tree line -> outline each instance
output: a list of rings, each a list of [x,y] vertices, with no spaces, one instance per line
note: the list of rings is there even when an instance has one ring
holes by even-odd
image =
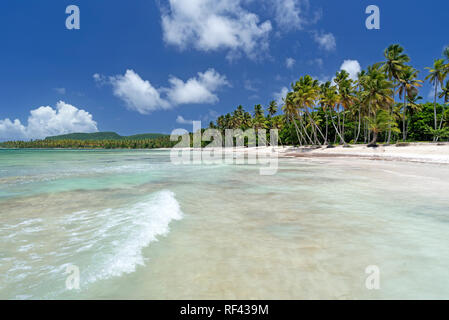
[[[92,149],[143,149],[166,148],[172,148],[177,142],[170,141],[170,136],[161,136],[161,137],[149,139],[140,139],[136,140],[126,139],[100,140],[81,140],[69,139],[53,140],[49,139],[26,141],[11,141],[0,143],[0,147],[9,148],[38,148],[42,149],[49,148]]]

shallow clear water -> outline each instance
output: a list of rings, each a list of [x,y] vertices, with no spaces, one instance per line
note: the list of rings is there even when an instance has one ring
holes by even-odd
[[[257,165],[172,165],[167,151],[0,150],[0,298],[13,299],[61,298],[66,299],[98,298],[175,299],[320,299],[449,298],[449,166],[348,159],[281,159],[278,174],[271,176],[261,176]],[[380,290],[367,290],[365,268],[372,265],[380,269]],[[70,266],[76,266],[80,273],[80,289],[68,290],[66,284]]]

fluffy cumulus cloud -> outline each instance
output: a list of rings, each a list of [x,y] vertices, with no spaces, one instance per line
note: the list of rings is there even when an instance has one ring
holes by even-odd
[[[218,102],[219,100],[215,92],[222,87],[230,85],[225,76],[221,75],[213,69],[210,69],[203,73],[199,72],[195,78],[190,78],[185,82],[175,77],[171,77],[169,80],[171,87],[163,90],[167,93],[167,97],[171,104],[175,105],[188,104],[197,104],[208,103],[212,104]]]
[[[333,34],[331,33],[322,33],[314,32],[313,36],[315,41],[319,46],[322,49],[328,51],[332,51],[336,49],[336,40]]]
[[[163,36],[165,43],[184,49],[192,46],[198,50],[205,51],[215,51],[221,49],[228,49],[228,58],[231,59],[243,53],[252,58],[257,58],[261,52],[265,52],[269,46],[268,37],[272,29],[272,25],[270,21],[261,22],[257,15],[243,8],[242,4],[249,1],[243,0],[170,0],[161,8]]]
[[[348,72],[351,79],[353,80],[357,80],[358,76],[359,75],[357,74],[361,72],[361,68],[360,63],[356,60],[344,60],[343,64],[341,65],[340,70],[344,70]]]
[[[127,70],[124,75],[118,75],[110,78],[110,82],[113,87],[113,94],[124,101],[129,109],[136,111],[142,114],[147,114],[153,111],[161,109],[166,109],[170,108],[170,104],[166,100],[162,99],[158,90],[152,86],[150,82],[142,79],[137,73],[132,70]]]
[[[286,67],[289,69],[293,68],[293,66],[294,66],[296,62],[295,59],[294,59],[290,57],[286,59]]]
[[[132,70],[127,70],[124,75],[117,75],[109,78],[109,82],[112,86],[114,95],[123,100],[129,109],[144,114],[149,114],[154,111],[170,109],[176,106],[186,104],[203,104],[207,103],[212,104],[219,101],[216,91],[220,90],[222,87],[230,85],[225,76],[220,74],[213,69],[208,69],[207,71],[198,73],[196,77],[193,77],[185,81],[173,76],[169,78],[169,87],[156,88],[148,81],[141,78],[137,73]],[[101,75],[95,76],[93,80],[102,79]]]
[[[30,111],[27,125],[22,124],[17,118],[13,122],[9,119],[0,120],[0,140],[25,139],[41,139],[50,136],[79,132],[89,133],[98,131],[97,124],[93,119],[91,114],[84,110],[75,107],[62,101],[58,101],[55,109],[49,106],[43,106]]]
[[[275,20],[277,24],[281,29],[286,31],[303,29],[304,25],[314,23],[320,19],[321,15],[321,11],[318,10],[312,13],[310,11],[310,5],[309,0],[270,0],[274,8]]]

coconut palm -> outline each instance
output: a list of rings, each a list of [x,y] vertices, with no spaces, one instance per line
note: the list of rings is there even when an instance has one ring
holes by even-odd
[[[389,110],[393,100],[392,96],[393,86],[392,82],[387,79],[385,74],[380,70],[378,65],[368,67],[367,75],[363,82],[363,90],[361,94],[361,102],[368,107],[368,115],[366,118],[368,121],[369,127],[373,134],[373,139],[368,146],[376,146],[379,130],[375,133],[372,125],[378,123],[376,119],[380,109]],[[387,121],[388,125],[391,127],[392,121]],[[388,114],[391,120],[391,116],[389,112]]]
[[[345,120],[347,111],[351,109],[357,101],[355,94],[353,83],[353,80],[349,78],[349,73],[343,70],[336,74],[337,76],[335,80],[337,84],[340,100],[340,104],[343,108],[342,130],[342,136],[344,139],[345,129]],[[343,143],[345,143],[344,140],[343,138]]]
[[[258,105],[255,105],[254,110],[254,117],[256,118],[264,115],[263,109],[261,105],[260,104],[256,104]]]
[[[439,96],[440,99],[444,99],[444,102],[447,103],[449,102],[449,79],[446,83],[446,86],[442,88],[442,91]]]
[[[322,84],[320,89],[321,91],[320,103],[322,108],[325,113],[326,121],[326,128],[325,143],[327,143],[328,133],[328,114],[330,114],[331,121],[337,134],[340,138],[342,142],[344,139],[335,124],[332,113],[336,106],[340,100],[335,86],[331,86],[331,82],[329,81],[323,84]]]
[[[433,67],[426,67],[429,71],[429,75],[425,79],[429,81],[434,87],[435,92],[434,97],[434,130],[438,130],[437,113],[437,106],[436,108],[437,100],[438,86],[440,85],[442,88],[444,80],[448,73],[447,67],[446,67],[444,59],[435,59]],[[435,136],[434,141],[438,138]]]
[[[402,111],[403,131],[403,141],[405,142],[407,137],[406,128],[407,101],[408,97],[412,99],[418,95],[418,87],[421,87],[422,80],[417,80],[418,71],[412,67],[408,66],[400,73],[399,79],[400,85],[397,91],[399,94],[400,99],[402,96],[404,101]]]
[[[305,140],[302,134],[297,125],[296,120],[299,116],[299,112],[294,103],[293,100],[294,95],[293,92],[289,92],[283,100],[284,104],[282,108],[283,112],[284,112],[286,121],[294,124],[295,129],[299,144],[302,146],[304,144],[301,142],[305,141]]]
[[[389,112],[383,109],[378,109],[374,118],[367,118],[370,130],[373,132],[373,139],[368,146],[373,147],[377,146],[378,134],[391,129],[393,133],[394,132],[399,132],[401,131],[397,128],[397,124],[392,117]]]
[[[393,44],[384,50],[385,61],[380,63],[381,69],[388,76],[388,80],[392,81],[395,89],[398,84],[401,73],[405,68],[405,64],[410,61],[410,57],[402,52],[404,52],[404,48],[398,44]],[[392,98],[392,102],[390,106],[390,114],[392,113],[393,107],[395,103],[394,98],[394,91],[393,89]],[[388,138],[387,143],[390,143],[391,135],[391,131],[389,128],[388,133]]]
[[[270,117],[272,117],[276,114],[278,109],[277,102],[273,100],[274,101],[271,101],[269,105],[267,110]]]
[[[314,80],[311,76],[307,75],[302,77],[292,86],[294,93],[294,102],[299,109],[304,113],[313,124],[312,128],[312,132],[314,136],[315,143],[321,145],[321,143],[317,136],[317,132],[319,132],[322,138],[325,140],[324,136],[316,122],[310,114],[310,110],[314,110],[313,109],[319,98],[319,85],[318,80]],[[307,133],[306,129],[305,131],[306,135]],[[301,124],[301,118],[300,121]]]

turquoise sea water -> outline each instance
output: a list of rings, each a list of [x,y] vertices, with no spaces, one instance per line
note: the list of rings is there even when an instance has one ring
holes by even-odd
[[[347,159],[280,159],[278,174],[271,176],[261,176],[257,165],[175,165],[170,162],[169,151],[144,151],[0,150],[0,299],[96,299],[100,298],[175,299],[310,299],[449,298],[449,203],[447,193],[449,189],[449,168],[445,166]],[[379,268],[380,286],[379,290],[368,290],[365,284],[368,265]],[[74,265],[79,271],[79,289],[69,290],[65,284]]]

